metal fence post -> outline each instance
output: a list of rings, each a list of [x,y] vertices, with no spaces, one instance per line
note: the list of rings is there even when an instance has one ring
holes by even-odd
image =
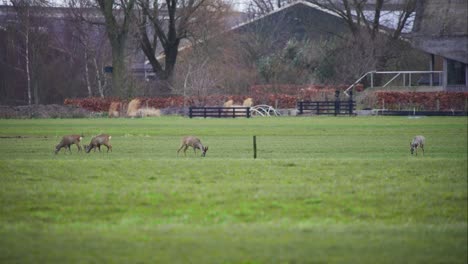
[[[335,93],[335,103],[334,116],[337,116],[339,113],[340,104],[339,97],[339,90],[336,90]]]

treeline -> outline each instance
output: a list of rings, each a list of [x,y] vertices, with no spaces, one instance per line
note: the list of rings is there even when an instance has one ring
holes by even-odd
[[[64,7],[52,7],[42,0],[11,0],[12,6],[0,6],[0,104],[14,105],[63,103],[65,98],[100,98],[113,97],[120,98],[176,96],[193,97],[205,97],[211,94],[232,95],[247,95],[252,85],[308,85],[313,84],[342,85],[351,84],[365,72],[377,69],[415,69],[424,70],[426,59],[424,55],[412,49],[408,43],[400,40],[399,36],[407,22],[407,15],[414,12],[413,4],[396,13],[401,16],[397,30],[389,34],[380,34],[380,22],[367,22],[363,16],[356,26],[347,16],[336,17],[332,29],[328,23],[317,24],[310,12],[316,13],[311,7],[293,6],[274,13],[264,19],[260,19],[231,31],[227,30],[247,17],[263,15],[285,5],[291,1],[278,1],[278,6],[273,5],[266,9],[259,5],[250,5],[248,14],[237,12],[224,0],[177,0],[173,1],[133,0],[123,0],[118,3],[113,0],[67,0]],[[347,7],[356,13],[362,13],[362,6],[351,4]],[[321,6],[339,14],[346,14],[335,6]],[[374,8],[385,9],[385,4]],[[296,21],[289,18],[301,18]]]

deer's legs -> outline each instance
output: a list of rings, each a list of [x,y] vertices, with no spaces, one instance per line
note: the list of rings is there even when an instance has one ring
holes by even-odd
[[[107,152],[109,152],[109,149],[112,153],[112,145],[110,144],[104,144],[107,148]]]
[[[180,149],[181,151],[184,146],[185,145],[181,145],[179,149],[177,151],[177,155],[179,155]]]

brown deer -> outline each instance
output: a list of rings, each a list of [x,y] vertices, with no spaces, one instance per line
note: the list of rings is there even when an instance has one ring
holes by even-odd
[[[193,136],[184,136],[181,141],[181,145],[177,152],[177,156],[178,155],[181,149],[184,148],[184,157],[186,154],[186,149],[187,151],[188,147],[192,147],[193,148],[195,155],[196,153],[196,149],[200,149],[202,152],[201,156],[204,158],[208,149],[208,146],[204,147],[199,139]]]
[[[70,146],[74,144],[76,144],[79,153],[82,149],[80,145],[80,143],[83,137],[82,135],[65,135],[67,136],[63,136],[61,141],[60,142],[55,148],[55,154],[57,154],[61,149],[62,148],[68,149],[71,154],[71,150]]]
[[[100,135],[93,137],[89,145],[85,145],[85,149],[86,153],[89,153],[93,148],[95,152],[96,151],[96,147],[101,153],[100,146],[103,145],[107,147],[107,152],[109,152],[109,149],[112,153],[112,146],[110,143],[111,136],[107,134],[100,134]]]
[[[417,150],[419,146],[422,150],[424,156],[424,152],[425,138],[424,136],[418,135],[417,137],[416,135],[410,144],[410,151],[412,155],[414,151],[416,155],[417,157]]]

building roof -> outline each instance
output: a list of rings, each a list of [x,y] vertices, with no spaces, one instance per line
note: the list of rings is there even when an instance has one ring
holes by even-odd
[[[412,43],[418,48],[426,52],[468,64],[468,4],[466,0],[454,0],[448,1],[430,0],[418,1],[418,5],[416,11],[416,17],[413,29],[412,38]]]
[[[274,10],[268,13],[250,20],[242,23],[231,28],[230,30],[234,30],[241,27],[245,26],[245,25],[253,23],[266,17],[273,16],[278,13],[293,6],[303,6],[313,8],[320,11],[324,12],[336,17],[340,18],[340,16],[334,12],[331,11],[323,8],[315,4],[305,1],[299,0],[286,5],[280,8]]]
[[[237,33],[245,33],[249,32],[257,34],[271,35],[275,35],[275,41],[277,46],[281,46],[292,37],[299,39],[305,38],[331,36],[343,31],[348,30],[344,20],[337,14],[329,10],[320,7],[310,2],[299,0],[286,5],[264,15],[246,21],[229,28],[218,35],[211,36],[209,39],[216,39],[224,34]],[[189,43],[179,48],[179,52],[187,50],[203,41],[200,40],[194,43]],[[162,54],[158,56],[158,60],[162,59],[166,56]]]

